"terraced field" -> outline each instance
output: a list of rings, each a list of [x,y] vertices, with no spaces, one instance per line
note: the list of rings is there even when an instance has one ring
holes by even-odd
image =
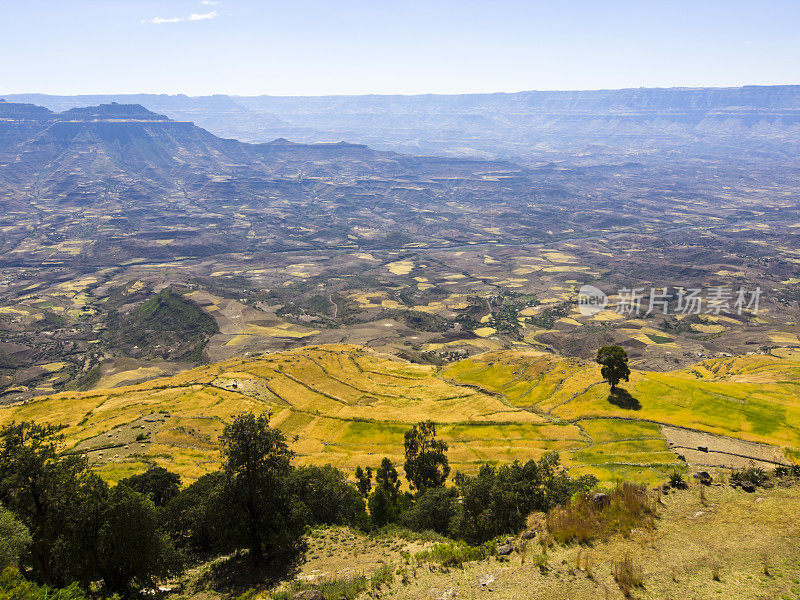
[[[429,418],[438,422],[440,435],[448,441],[454,470],[473,471],[484,461],[500,462],[537,457],[554,448],[575,472],[591,472],[606,480],[624,477],[653,482],[686,465],[677,456],[686,452],[677,441],[673,449],[661,426],[670,425],[669,431],[689,432],[706,445],[706,453],[693,449],[692,462],[733,457],[746,461],[748,454],[767,464],[800,456],[800,362],[762,355],[704,361],[687,369],[665,373],[635,371],[625,393],[611,397],[596,365],[531,351],[488,352],[441,368],[409,363],[353,345],[311,346],[254,358],[228,360],[137,385],[85,392],[66,392],[0,409],[0,424],[23,419],[66,424],[64,432],[71,450],[85,452],[101,474],[112,481],[156,463],[178,471],[189,481],[214,468],[218,460],[217,439],[227,419],[240,411],[273,412],[273,424],[285,431],[300,463],[329,463],[349,470],[359,465],[376,466],[385,455],[402,464],[403,434],[410,424]],[[737,438],[751,443],[740,450]]]

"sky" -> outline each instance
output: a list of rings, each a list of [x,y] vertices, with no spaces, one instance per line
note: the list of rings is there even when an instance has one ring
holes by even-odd
[[[800,0],[668,0],[549,0],[403,0],[0,0],[0,93],[38,92],[56,94],[121,93],[154,93],[274,95],[470,93],[646,87],[800,84]]]

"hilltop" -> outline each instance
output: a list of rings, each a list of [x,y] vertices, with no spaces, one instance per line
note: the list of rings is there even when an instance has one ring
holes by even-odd
[[[800,395],[800,361],[761,356],[708,360],[685,369],[663,373],[635,371],[625,393],[611,398],[595,364],[533,351],[489,352],[442,368],[412,364],[353,345],[328,345],[302,348],[253,358],[228,360],[137,385],[80,392],[65,392],[0,409],[0,423],[27,420],[66,424],[65,434],[71,451],[84,452],[103,475],[113,481],[155,463],[176,471],[189,481],[218,465],[217,439],[225,422],[241,411],[273,412],[273,424],[287,434],[299,464],[331,464],[345,469],[377,465],[384,455],[402,464],[403,434],[415,421],[431,418],[439,424],[440,436],[450,443],[450,457],[454,470],[470,472],[486,461],[501,463],[538,457],[548,450],[557,450],[574,473],[592,473],[607,481],[623,478],[648,482],[662,481],[670,472],[686,469],[684,460],[701,465],[745,466],[752,463],[769,468],[800,457]]]

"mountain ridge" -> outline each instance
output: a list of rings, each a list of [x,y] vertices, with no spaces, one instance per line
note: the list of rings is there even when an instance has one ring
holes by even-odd
[[[135,101],[177,119],[190,120],[219,135],[260,143],[280,136],[304,142],[349,140],[370,145],[378,149],[410,153],[481,157],[531,163],[551,158],[594,164],[612,159],[663,157],[666,153],[732,155],[745,159],[753,148],[782,160],[788,154],[796,156],[800,148],[800,85],[754,86],[728,88],[631,88],[615,90],[533,91],[474,94],[279,96],[92,95],[88,96],[53,96],[22,94],[6,96],[62,109],[110,100]],[[607,147],[605,153],[582,153],[579,148],[594,144]]]

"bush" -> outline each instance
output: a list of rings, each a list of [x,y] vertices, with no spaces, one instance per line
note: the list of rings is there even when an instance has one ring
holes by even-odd
[[[364,500],[358,489],[347,481],[344,473],[330,465],[321,467],[313,466],[295,468],[290,478],[290,490],[307,509],[307,524],[312,525],[320,524],[364,526],[367,520]]]
[[[471,546],[463,542],[449,542],[447,543],[439,543],[426,550],[416,553],[414,557],[417,562],[422,563],[426,562],[440,565],[444,567],[461,567],[465,562],[478,561],[483,560],[496,553],[496,543],[490,542],[477,546]]]
[[[643,587],[642,568],[635,565],[630,555],[626,554],[622,560],[614,563],[612,572],[614,579],[625,598],[630,598],[634,588],[638,588]]]
[[[270,596],[272,600],[290,600],[296,592],[313,589],[319,591],[326,600],[354,600],[364,591],[368,589],[378,590],[382,585],[391,583],[395,577],[391,566],[385,564],[378,567],[369,578],[362,574],[341,578],[331,578],[323,579],[313,584],[305,582],[295,581],[287,589],[274,592]]]
[[[670,476],[669,482],[672,487],[678,489],[685,489],[686,485],[683,475],[675,470]]]
[[[731,474],[730,479],[731,483],[735,484],[739,484],[747,482],[751,483],[756,486],[761,486],[770,478],[763,469],[756,467],[749,467],[747,468],[735,471]]]
[[[452,488],[437,487],[428,489],[418,495],[413,506],[401,514],[399,520],[401,524],[415,531],[433,531],[440,534],[445,535],[450,531],[451,524],[456,513],[458,504],[458,493],[456,489]]]
[[[17,569],[10,567],[0,573],[0,600],[87,600],[85,595],[76,583],[62,589],[53,589],[35,584],[24,579]]]
[[[391,564],[383,564],[375,570],[370,578],[370,588],[374,590],[378,590],[384,585],[388,585],[392,583],[394,579],[394,570]]]
[[[20,557],[31,542],[31,538],[30,534],[25,526],[15,518],[13,514],[0,506],[0,570],[10,566],[17,566]]]
[[[656,500],[648,494],[647,487],[629,483],[619,483],[611,493],[604,497],[594,496],[584,493],[579,495],[564,506],[551,509],[546,516],[546,528],[555,540],[561,543],[587,543],[599,538],[604,540],[617,532],[626,535],[633,529],[642,525],[652,526],[656,515]]]

